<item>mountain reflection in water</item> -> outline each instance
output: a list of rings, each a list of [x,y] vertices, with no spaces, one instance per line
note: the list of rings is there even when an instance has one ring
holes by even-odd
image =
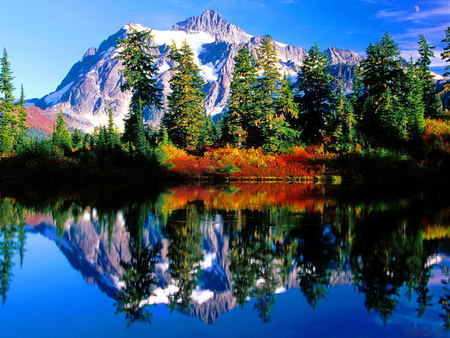
[[[88,283],[95,284],[115,301],[113,311],[123,314],[129,324],[137,322],[152,323],[152,305],[164,303],[173,311],[200,318],[204,322],[213,324],[220,316],[236,307],[252,306],[263,322],[270,322],[273,307],[277,300],[277,294],[298,288],[311,308],[318,308],[329,293],[330,288],[341,285],[353,285],[356,291],[364,295],[364,306],[375,313],[387,325],[403,296],[416,303],[416,315],[422,318],[429,308],[438,308],[440,325],[450,328],[450,272],[442,260],[447,258],[450,229],[450,200],[444,191],[418,192],[380,191],[354,187],[288,184],[236,184],[231,186],[180,186],[164,190],[122,191],[42,196],[34,193],[5,195],[0,201],[0,291],[4,304],[14,279],[12,272],[15,254],[21,263],[26,255],[27,233],[39,233],[56,242],[72,266],[81,273]],[[430,280],[436,267],[440,268],[441,294],[435,298],[430,291]]]

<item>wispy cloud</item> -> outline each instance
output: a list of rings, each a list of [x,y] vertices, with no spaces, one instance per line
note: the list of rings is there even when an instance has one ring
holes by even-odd
[[[423,9],[419,6],[415,5],[408,6],[408,8],[399,10],[398,8],[394,8],[386,10],[381,10],[375,14],[377,18],[385,19],[389,19],[397,21],[417,21],[439,17],[448,17],[450,14],[450,4],[448,1],[442,2],[439,1],[432,5],[436,7]]]

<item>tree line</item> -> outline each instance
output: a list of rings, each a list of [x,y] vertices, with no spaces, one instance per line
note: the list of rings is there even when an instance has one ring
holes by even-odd
[[[419,144],[423,137],[425,118],[442,116],[445,106],[442,93],[450,90],[450,82],[445,83],[441,91],[437,88],[429,67],[435,55],[432,47],[423,35],[419,36],[418,47],[419,59],[406,61],[401,58],[398,46],[388,32],[376,43],[371,43],[366,50],[366,56],[356,69],[352,93],[345,92],[341,80],[330,74],[329,59],[316,43],[308,52],[295,80],[280,72],[273,39],[270,35],[264,36],[253,54],[245,45],[237,52],[227,105],[219,120],[215,124],[203,107],[205,96],[199,67],[194,60],[194,54],[185,40],[180,47],[173,43],[169,48],[168,58],[171,65],[170,94],[165,98],[156,78],[158,73],[156,47],[151,44],[153,38],[151,30],[137,31],[131,27],[125,38],[119,39],[117,59],[123,63],[121,91],[132,91],[129,110],[124,122],[124,132],[120,133],[114,124],[112,116],[113,106],[108,107],[109,125],[99,127],[93,134],[84,134],[78,129],[68,132],[61,107],[56,119],[52,138],[42,141],[32,140],[27,135],[27,116],[23,87],[19,101],[13,95],[12,74],[6,49],[0,61],[0,153],[5,156],[26,150],[47,149],[65,154],[78,150],[96,150],[97,154],[125,153],[135,158],[154,158],[159,156],[155,150],[159,144],[168,143],[197,154],[208,148],[215,148],[228,145],[239,148],[261,148],[269,152],[283,152],[297,145],[324,145],[329,152],[351,152],[358,148],[382,147],[404,149]],[[164,110],[160,129],[154,130],[145,126],[143,113],[148,110]],[[450,26],[442,41],[445,45],[441,58],[450,63]],[[444,76],[450,76],[450,65],[445,68]]]
[[[308,52],[294,82],[278,70],[278,59],[271,36],[264,36],[254,55],[245,45],[236,54],[227,107],[217,123],[213,124],[211,118],[205,114],[203,104],[206,95],[201,91],[204,84],[199,74],[200,68],[195,64],[193,54],[185,40],[179,49],[174,43],[170,48],[169,58],[173,63],[170,84],[171,92],[168,96],[161,129],[175,146],[195,152],[205,148],[229,145],[240,148],[261,147],[267,151],[282,151],[301,144],[323,144],[331,151],[346,152],[354,150],[356,146],[399,148],[417,144],[422,138],[425,118],[432,118],[442,115],[444,108],[442,93],[450,88],[447,82],[442,91],[438,90],[429,68],[433,58],[435,46],[431,46],[423,35],[419,36],[418,47],[419,59],[406,61],[402,59],[397,44],[387,31],[379,42],[370,44],[366,51],[367,56],[356,69],[352,93],[345,93],[341,80],[330,75],[329,59],[316,43]],[[163,109],[162,89],[158,87],[155,78],[158,70],[154,64],[157,57],[149,44],[152,39],[151,31],[136,31],[131,28],[126,38],[118,41],[122,50],[117,56],[124,65],[123,73],[125,80],[121,90],[131,90],[133,94],[124,134],[132,136],[126,140],[139,149],[144,141],[142,116],[144,108]],[[450,62],[450,26],[442,42],[447,43],[441,58]],[[445,76],[450,75],[450,66],[446,66]]]

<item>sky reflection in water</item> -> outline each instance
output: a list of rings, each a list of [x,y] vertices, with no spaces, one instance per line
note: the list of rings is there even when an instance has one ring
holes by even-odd
[[[448,280],[447,237],[448,213],[447,196],[433,192],[413,192],[397,195],[373,192],[366,194],[341,187],[264,185],[239,185],[234,187],[178,187],[162,193],[153,193],[109,203],[101,195],[86,202],[76,194],[64,199],[49,199],[37,205],[23,197],[5,198],[0,203],[2,290],[7,298],[0,308],[1,337],[123,337],[154,336],[158,337],[209,336],[262,337],[358,337],[447,336],[442,300],[446,293],[442,280]],[[177,292],[161,297],[169,304],[147,305],[150,294],[171,289]],[[428,298],[422,318],[418,318],[418,298],[420,294]],[[8,251],[14,252],[12,268],[8,263]],[[19,238],[24,225],[27,232],[25,241]],[[21,241],[25,250],[21,267]],[[128,286],[125,290],[116,294],[123,284]],[[8,250],[13,235],[15,245]]]

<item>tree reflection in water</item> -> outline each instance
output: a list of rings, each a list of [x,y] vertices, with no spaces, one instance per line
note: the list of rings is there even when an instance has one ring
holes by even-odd
[[[202,250],[202,234],[200,230],[201,216],[201,212],[199,206],[192,202],[187,204],[185,209],[173,211],[169,217],[165,226],[165,232],[169,241],[168,255],[169,261],[169,272],[172,278],[176,283],[177,291],[169,296],[169,305],[172,310],[178,309],[183,312],[187,310],[191,302],[191,295],[197,284],[197,280],[201,272],[200,263],[203,257]]]
[[[432,267],[430,257],[439,252],[442,238],[449,238],[450,213],[446,193],[429,201],[424,193],[411,194],[405,197],[387,193],[380,196],[358,196],[342,187],[295,185],[236,185],[232,187],[178,186],[161,194],[153,192],[146,196],[118,192],[116,201],[94,196],[69,195],[46,200],[30,201],[23,197],[0,199],[0,288],[4,303],[12,278],[13,258],[16,253],[23,261],[26,237],[25,227],[38,215],[51,215],[56,240],[67,245],[79,245],[78,253],[91,244],[75,243],[73,239],[85,236],[84,220],[89,219],[98,242],[105,236],[104,255],[99,261],[117,275],[124,286],[116,295],[117,312],[124,313],[129,323],[140,322],[151,322],[150,304],[157,288],[176,290],[166,294],[170,309],[186,313],[198,304],[193,300],[193,292],[202,288],[200,281],[207,250],[205,246],[209,230],[220,225],[217,242],[213,245],[219,261],[215,263],[223,275],[219,280],[223,285],[213,292],[231,292],[236,304],[244,307],[252,297],[254,310],[265,323],[271,321],[271,312],[276,300],[277,289],[299,287],[307,303],[315,309],[327,295],[329,288],[345,278],[364,294],[366,310],[377,312],[386,324],[395,311],[404,289],[410,300],[415,294],[417,316],[422,317],[428,308],[435,305],[428,286]],[[446,280],[444,287],[445,295],[441,296],[438,303],[444,311],[444,325],[449,328],[450,298]],[[120,265],[115,266],[108,254],[115,250],[120,259]],[[123,214],[125,238],[119,230]],[[126,241],[126,250],[118,245],[119,240]],[[105,266],[101,266],[97,272],[103,273]],[[161,271],[164,263],[169,267]]]

